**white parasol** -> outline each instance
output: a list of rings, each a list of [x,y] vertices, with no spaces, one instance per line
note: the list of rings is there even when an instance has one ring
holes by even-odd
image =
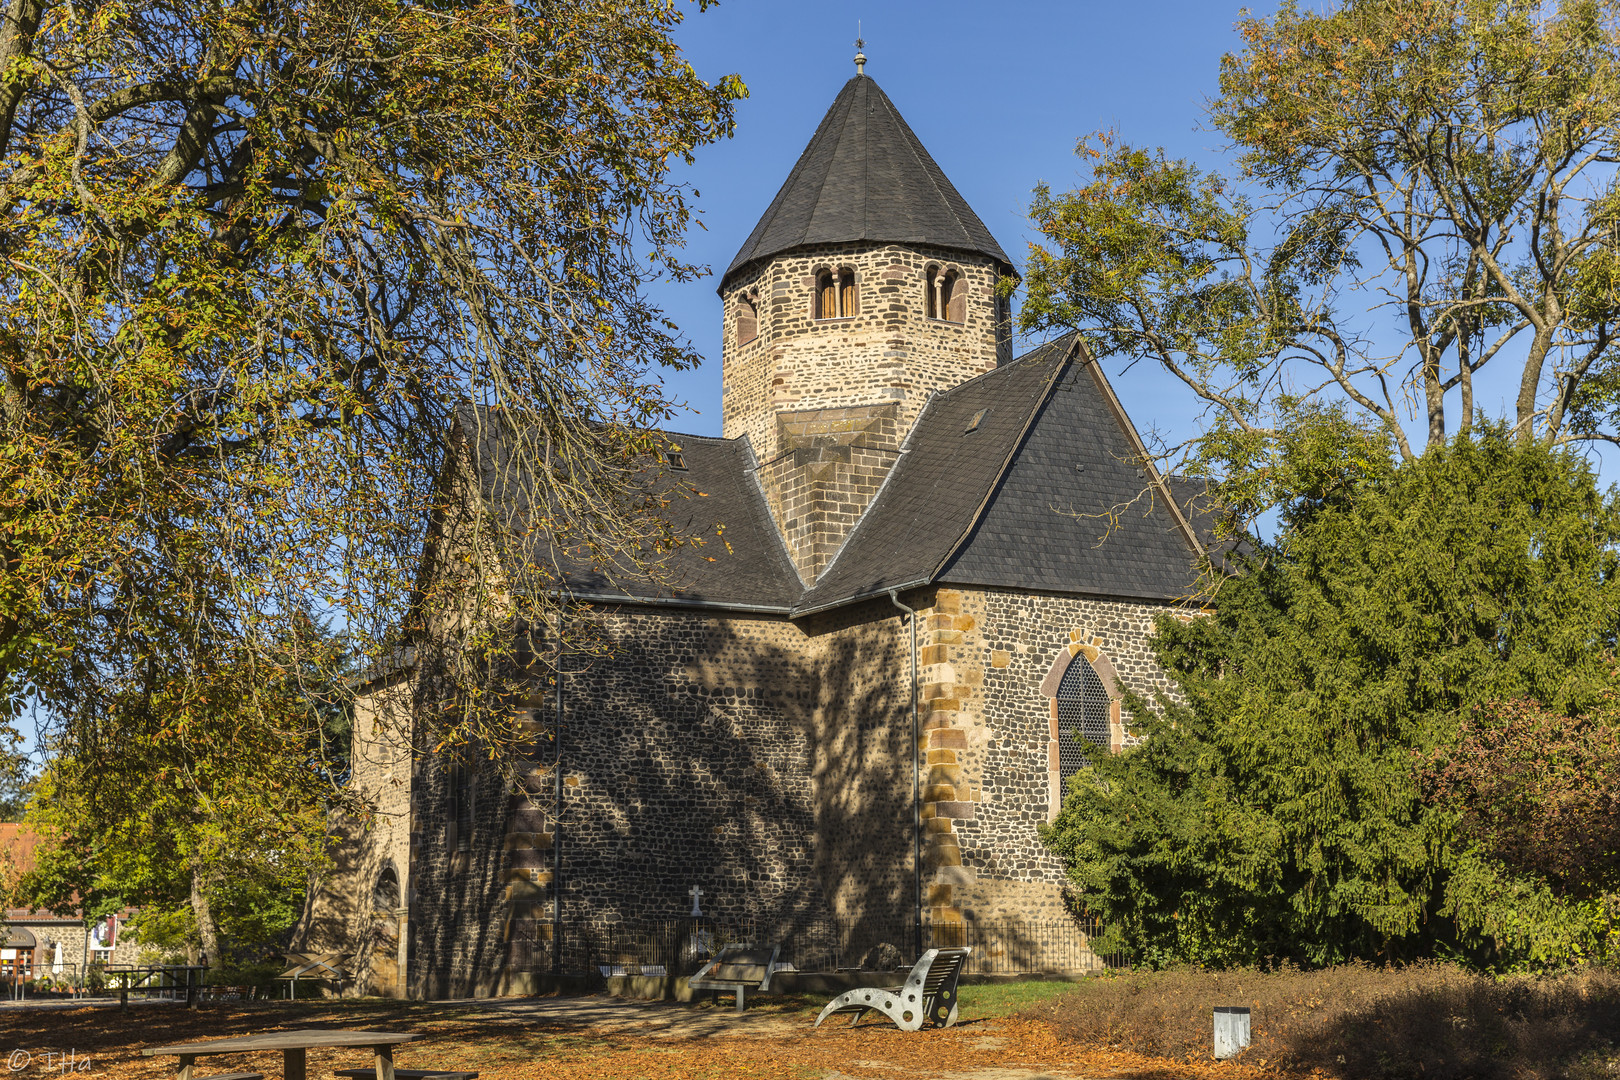
[[[62,974],[63,970],[63,952],[60,940],[55,942],[53,959],[52,964],[52,974],[58,976]]]

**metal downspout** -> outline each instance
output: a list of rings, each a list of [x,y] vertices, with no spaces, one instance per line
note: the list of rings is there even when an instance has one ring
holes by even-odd
[[[889,589],[889,596],[892,603],[907,615],[910,626],[911,712],[911,753],[913,769],[913,805],[914,937],[914,957],[920,960],[922,953],[921,827],[920,804],[920,768],[918,762],[919,743],[917,649],[917,612],[900,602],[896,589]]]
[[[561,828],[563,805],[562,750],[564,712],[563,673],[559,662],[555,676],[554,772],[554,815],[552,839],[553,867],[551,886],[553,894],[553,909],[551,953],[553,978],[560,978],[562,937],[562,832]]]

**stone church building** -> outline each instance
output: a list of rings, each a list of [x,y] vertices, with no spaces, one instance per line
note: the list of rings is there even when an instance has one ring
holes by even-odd
[[[403,664],[361,688],[353,777],[378,799],[376,824],[342,844],[336,870],[311,897],[298,947],[344,953],[366,991],[424,996],[529,992],[551,968],[578,964],[588,927],[638,926],[688,914],[695,885],[707,916],[754,921],[765,938],[825,925],[1034,925],[1072,918],[1063,868],[1038,839],[1085,753],[1122,748],[1121,684],[1148,692],[1168,685],[1145,647],[1157,617],[1185,612],[1203,550],[1180,483],[1159,475],[1100,369],[1072,336],[1013,357],[1009,304],[995,288],[1015,267],[876,83],[863,74],[849,80],[718,284],[724,310],[722,437],[670,435],[667,465],[703,493],[674,507],[694,535],[724,527],[725,544],[678,551],[658,585],[575,574],[566,587],[596,613],[614,648],[533,715],[537,734],[561,730],[556,762],[538,762],[518,793],[504,779],[411,756],[368,722],[387,709],[408,707],[414,671]]]

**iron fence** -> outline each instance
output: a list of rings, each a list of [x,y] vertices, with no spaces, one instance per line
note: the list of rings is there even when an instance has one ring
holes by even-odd
[[[779,944],[779,962],[801,972],[905,969],[916,961],[919,941],[922,950],[938,947],[971,946],[968,973],[1006,975],[1043,973],[1082,974],[1129,966],[1130,956],[1109,942],[1105,927],[1093,917],[1043,921],[1015,920],[972,921],[921,925],[906,919],[815,920],[697,918],[565,925],[560,966],[565,970],[583,970],[608,975],[688,975],[726,943]],[[536,943],[535,968],[549,963],[550,942]]]

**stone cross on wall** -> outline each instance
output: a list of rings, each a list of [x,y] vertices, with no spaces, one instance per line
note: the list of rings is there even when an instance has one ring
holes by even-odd
[[[703,894],[703,890],[698,885],[694,884],[689,890],[689,894],[692,898],[692,907],[691,916],[699,918],[702,914],[700,907],[700,899]]]

